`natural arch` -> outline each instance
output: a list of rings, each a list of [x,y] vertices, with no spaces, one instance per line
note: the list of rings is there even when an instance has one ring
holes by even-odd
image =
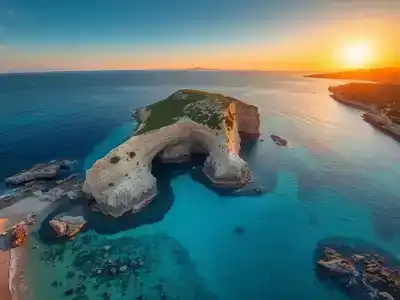
[[[204,168],[206,175],[216,184],[222,185],[237,186],[243,185],[249,178],[249,171],[246,163],[238,155],[239,146],[232,147],[228,142],[233,140],[237,145],[241,144],[237,129],[228,134],[223,130],[216,131],[187,119],[182,119],[173,124],[145,134],[134,136],[95,163],[91,169],[87,171],[85,183],[83,188],[84,192],[93,196],[102,212],[113,216],[118,217],[129,211],[138,212],[154,199],[157,193],[156,180],[151,173],[151,164],[154,157],[160,153],[161,158],[166,161],[173,159],[182,159],[196,149],[195,145],[201,145],[199,151],[207,150],[209,155],[206,160]]]

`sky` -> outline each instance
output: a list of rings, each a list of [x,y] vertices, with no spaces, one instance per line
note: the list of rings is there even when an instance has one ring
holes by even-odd
[[[400,66],[400,0],[140,0],[0,0],[0,72],[68,70],[137,69],[182,69],[195,67],[221,69],[304,70],[329,70],[344,69],[351,66],[344,53],[346,49],[352,50],[357,43],[369,45],[368,59],[361,61],[362,66]],[[360,56],[357,51],[351,57]]]

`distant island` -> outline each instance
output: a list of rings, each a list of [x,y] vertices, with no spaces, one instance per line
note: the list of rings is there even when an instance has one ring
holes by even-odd
[[[390,67],[386,68],[382,68],[362,69],[349,70],[337,72],[329,73],[313,74],[304,76],[304,77],[313,78],[339,79],[360,80],[376,82],[383,83],[395,83],[400,84],[400,68],[396,67]]]
[[[184,70],[186,71],[220,71],[221,69],[208,68],[196,67],[191,67],[193,68],[188,68]]]

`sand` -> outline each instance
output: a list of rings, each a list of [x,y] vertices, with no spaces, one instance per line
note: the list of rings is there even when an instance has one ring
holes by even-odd
[[[9,278],[10,256],[10,251],[8,250],[0,250],[0,299],[5,300],[11,300],[12,298],[9,288]],[[0,219],[0,232],[2,232],[4,227],[5,227],[7,220],[8,219]]]

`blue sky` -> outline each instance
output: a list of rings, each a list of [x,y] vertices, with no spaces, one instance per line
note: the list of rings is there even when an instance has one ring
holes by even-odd
[[[106,61],[112,66],[114,57],[119,55],[125,59],[149,60],[152,56],[158,59],[163,58],[171,64],[181,56],[189,63],[190,59],[189,54],[193,52],[192,61],[196,64],[195,56],[205,63],[215,61],[225,53],[233,57],[241,52],[250,55],[250,49],[265,49],[287,43],[302,35],[306,38],[325,26],[329,26],[340,17],[340,9],[351,7],[355,2],[364,4],[362,14],[372,15],[382,12],[390,14],[394,9],[398,11],[399,1],[370,1],[364,0],[354,1],[338,0],[334,1],[324,0],[248,0],[205,0],[201,1],[179,0],[150,0],[146,1],[124,0],[64,0],[0,0],[0,58],[0,63],[7,64],[7,68],[24,68],[24,62],[27,68],[66,68],[65,64],[57,66],[61,60],[68,61],[73,69],[83,64],[79,56],[92,60],[95,67],[95,59]],[[215,53],[214,59],[210,55],[210,51]]]

